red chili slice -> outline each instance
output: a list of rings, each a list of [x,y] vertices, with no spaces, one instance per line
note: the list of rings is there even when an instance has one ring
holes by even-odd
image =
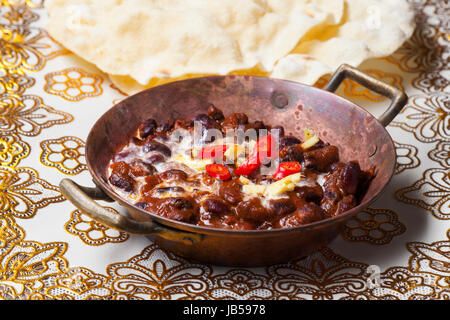
[[[274,139],[272,135],[267,135],[258,140],[254,149],[245,162],[235,170],[235,175],[249,175],[262,164],[264,160],[268,158],[273,159],[276,153],[272,151],[272,146],[274,142]]]
[[[227,167],[223,165],[219,164],[209,164],[204,168],[206,168],[206,172],[211,176],[219,180],[227,180],[231,178],[231,175]]]
[[[201,149],[199,153],[199,157],[202,159],[209,159],[217,157],[222,157],[223,155],[226,151],[228,147],[227,145],[214,145],[212,146],[208,146]]]
[[[301,171],[301,165],[299,162],[293,161],[291,162],[286,162],[280,163],[273,177],[277,180],[279,180],[290,175],[297,173]]]

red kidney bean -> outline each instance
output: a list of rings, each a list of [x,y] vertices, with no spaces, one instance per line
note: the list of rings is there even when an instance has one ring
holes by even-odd
[[[246,114],[242,113],[233,113],[226,117],[222,124],[223,129],[227,130],[233,130],[237,129],[239,125],[244,125],[248,124],[248,118]]]
[[[241,187],[240,186],[239,182],[235,179],[231,180],[229,180],[221,183],[219,189],[219,195],[223,198],[229,203],[233,205],[235,205],[241,201],[242,201]]]
[[[151,164],[155,164],[161,162],[165,161],[164,160],[164,156],[160,154],[153,154],[153,155],[146,159],[146,163],[147,162]]]
[[[271,210],[278,216],[283,216],[292,212],[296,210],[296,207],[292,200],[285,198],[287,199],[270,200],[269,203]]]
[[[138,129],[137,134],[140,139],[144,139],[149,136],[154,134],[156,130],[157,126],[157,122],[153,119],[147,119],[140,125]]]
[[[357,191],[359,179],[359,176],[361,172],[359,164],[355,162],[350,162],[345,165],[345,166],[341,173],[342,186],[344,191],[348,194],[355,194]]]
[[[303,199],[308,202],[313,202],[319,204],[324,194],[322,189],[319,184],[315,186],[307,186],[295,187],[294,192],[297,197]]]
[[[280,154],[280,162],[288,162],[292,161],[301,162],[303,161],[303,154],[304,154],[302,149],[299,144],[295,144],[293,145],[284,147],[281,151]]]
[[[214,106],[212,103],[208,108],[208,110],[207,112],[210,117],[217,121],[221,121],[224,119],[224,115],[222,111]]]
[[[299,226],[311,223],[317,221],[324,219],[324,212],[320,207],[313,203],[308,203],[303,206],[299,208],[293,213],[286,216],[280,219],[280,226],[286,228]]]
[[[134,187],[134,179],[130,176],[131,170],[130,165],[122,161],[111,164],[111,168],[112,170],[111,175],[109,178],[110,183],[119,188],[125,191],[129,192],[133,191]]]
[[[237,205],[236,209],[236,213],[238,217],[245,220],[254,222],[261,223],[269,218],[271,214],[268,209],[263,206],[260,199],[256,198],[253,198],[247,201],[242,201]]]
[[[337,146],[328,145],[330,146],[326,146],[312,150],[304,151],[304,157],[303,166],[306,168],[313,168],[318,170],[322,172],[326,172],[330,170],[330,166],[335,162],[339,162],[339,152]]]
[[[192,120],[195,122],[199,122],[202,126],[202,127],[207,129],[218,128],[218,126],[215,120],[207,114],[200,114],[198,115],[193,117]]]
[[[345,196],[338,202],[336,210],[334,214],[334,216],[338,215],[353,208],[357,205],[356,199],[355,199],[354,195],[350,194]]]
[[[186,180],[188,176],[184,171],[177,169],[171,169],[169,170],[164,172],[160,174],[160,177],[165,180],[169,180],[182,181]]]
[[[194,217],[196,212],[196,208],[192,200],[188,198],[176,197],[168,198],[162,201],[159,207],[158,212],[160,214],[174,220],[186,222],[190,222]]]
[[[168,198],[168,203],[174,208],[180,210],[189,210],[194,208],[193,202],[189,200],[190,199],[179,197]]]
[[[159,134],[163,133],[167,133],[168,132],[173,128],[174,124],[175,123],[171,120],[169,120],[166,122],[161,124],[156,128],[155,132]]]
[[[130,164],[131,168],[131,172],[134,177],[138,177],[142,176],[151,175],[155,172],[155,168],[150,164],[138,159],[134,159]]]
[[[210,198],[203,201],[202,206],[205,210],[205,211],[217,214],[224,214],[230,211],[229,206],[224,200],[220,199],[212,198]]]
[[[279,149],[281,150],[285,147],[294,145],[302,143],[301,142],[301,141],[295,137],[291,136],[282,136],[279,141]]]
[[[163,144],[159,142],[155,141],[150,141],[146,142],[143,148],[143,152],[157,151],[168,157],[169,157],[171,156],[171,152],[170,148]]]
[[[113,162],[118,162],[116,161],[121,160],[125,158],[131,154],[131,151],[125,151],[121,152],[115,155],[113,160],[115,161]]]
[[[112,173],[109,179],[110,183],[115,186],[127,192],[132,192],[134,189],[134,181],[129,177],[122,176],[115,173]]]

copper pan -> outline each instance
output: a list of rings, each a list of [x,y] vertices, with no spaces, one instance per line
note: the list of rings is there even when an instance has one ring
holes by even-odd
[[[106,112],[95,124],[89,134],[86,145],[86,157],[88,166],[96,187],[92,188],[83,187],[68,179],[63,179],[60,184],[61,192],[78,208],[96,220],[114,228],[130,233],[145,235],[163,247],[181,256],[213,264],[236,266],[258,266],[282,263],[294,258],[305,256],[328,243],[338,235],[347,221],[377,198],[391,179],[395,168],[396,156],[394,145],[385,127],[400,111],[408,99],[404,93],[348,65],[342,65],[334,74],[324,90],[290,81],[250,76],[211,76],[178,81],[148,89],[125,99]],[[312,129],[324,140],[338,146],[342,160],[358,160],[363,169],[376,167],[376,175],[360,205],[336,217],[290,229],[241,231],[212,229],[170,220],[140,209],[119,196],[107,183],[107,167],[110,160],[118,149],[125,145],[144,119],[153,118],[161,122],[170,119],[184,119],[205,111],[211,103],[223,110],[226,114],[245,111],[252,120],[261,120],[270,125],[283,125],[287,132],[300,136],[304,127]],[[345,78],[349,78],[374,91],[391,99],[391,105],[378,120],[359,106],[332,93]],[[128,214],[113,214],[93,200],[116,201],[127,209]]]

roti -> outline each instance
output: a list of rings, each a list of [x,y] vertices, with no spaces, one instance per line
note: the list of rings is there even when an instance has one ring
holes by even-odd
[[[406,0],[371,0],[367,1],[353,0],[238,0],[126,0],[48,0],[44,3],[48,13],[47,31],[61,44],[109,75],[113,83],[123,91],[130,94],[155,85],[175,80],[204,75],[247,74],[271,76],[312,84],[322,75],[331,72],[340,64],[347,63],[356,66],[368,58],[387,56],[393,52],[411,35],[414,28],[414,15]]]

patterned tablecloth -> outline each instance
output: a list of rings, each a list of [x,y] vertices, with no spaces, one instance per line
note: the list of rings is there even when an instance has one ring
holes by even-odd
[[[412,37],[394,54],[386,58],[367,61],[360,68],[384,81],[406,90],[410,98],[407,105],[388,127],[397,148],[398,162],[395,174],[382,197],[348,223],[341,235],[328,246],[304,259],[284,264],[252,269],[231,268],[193,263],[163,250],[143,237],[129,235],[96,223],[64,199],[57,186],[62,177],[72,176],[78,183],[92,185],[84,157],[84,144],[90,127],[108,108],[126,96],[111,84],[106,76],[51,40],[43,27],[47,18],[41,2],[31,0],[0,0],[0,299],[435,299],[450,299],[450,33],[450,6],[447,0],[410,0],[416,11],[417,27]],[[387,105],[387,100],[347,79],[337,93],[363,106],[375,115],[380,115]],[[325,77],[317,83],[318,87],[327,81]],[[108,204],[112,210],[122,210],[117,206]]]

